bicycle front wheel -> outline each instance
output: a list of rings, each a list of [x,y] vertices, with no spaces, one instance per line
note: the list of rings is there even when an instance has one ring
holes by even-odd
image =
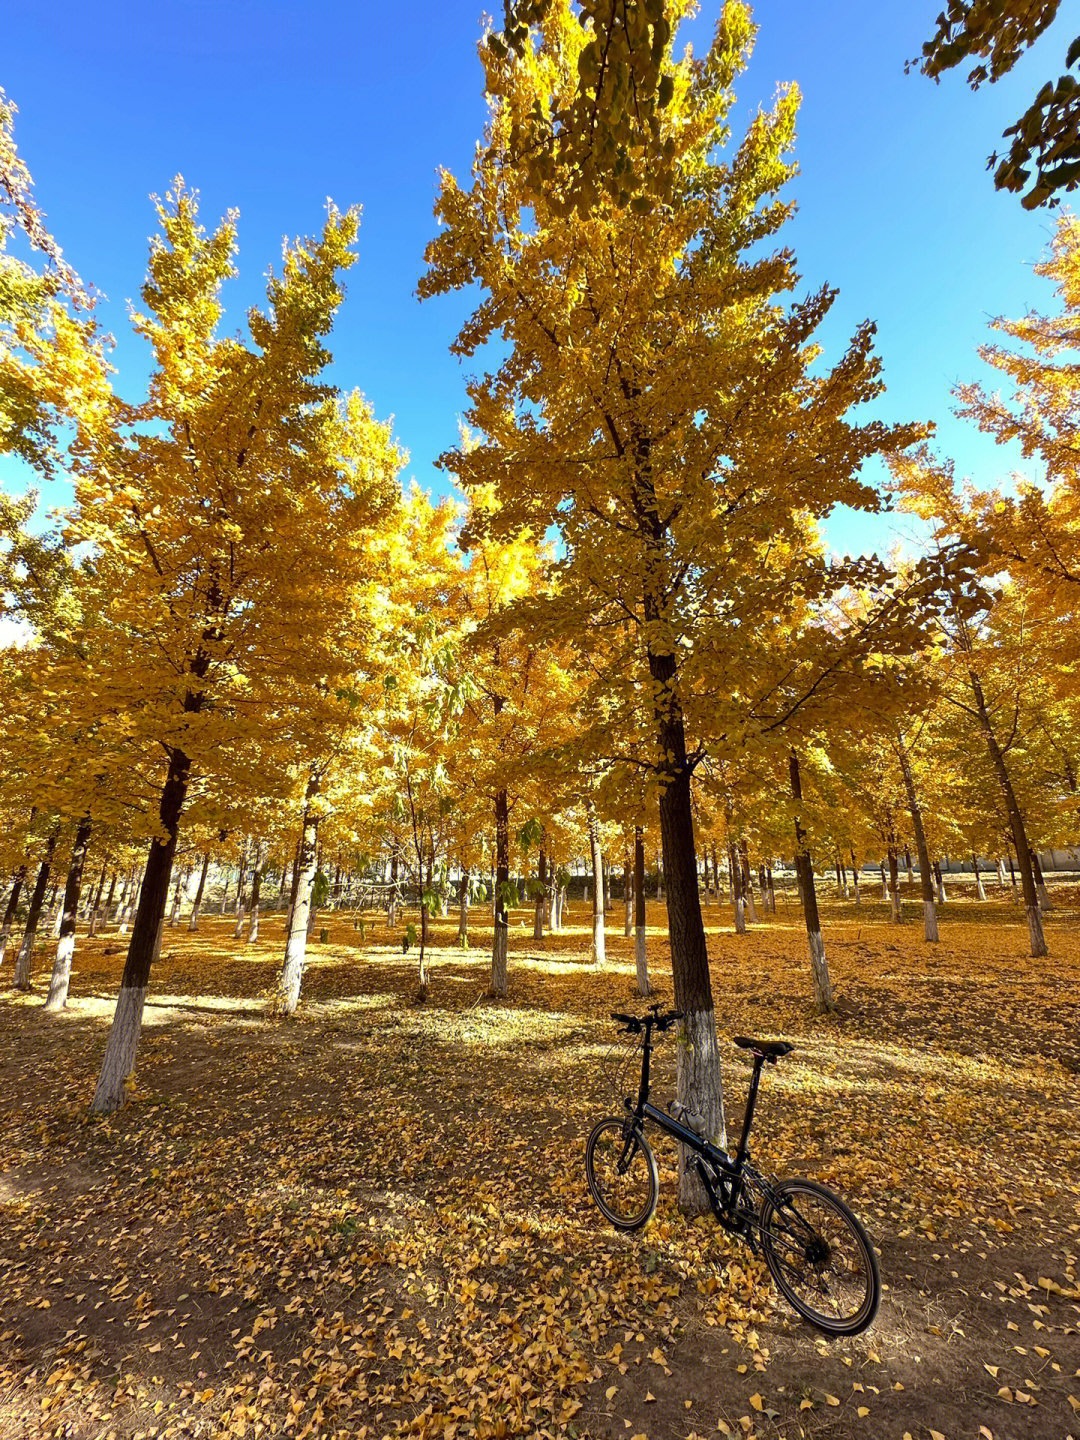
[[[834,1336],[854,1335],[866,1329],[873,1321],[880,1300],[881,1284],[876,1255],[862,1224],[842,1200],[824,1186],[810,1180],[788,1179],[773,1187],[761,1206],[760,1234],[765,1260],[776,1284],[793,1308],[814,1327]]]
[[[633,1231],[643,1228],[652,1217],[657,1204],[659,1183],[656,1161],[648,1143],[630,1120],[612,1117],[599,1122],[589,1136],[585,1159],[587,1180],[592,1197],[605,1218],[616,1228],[623,1231]]]

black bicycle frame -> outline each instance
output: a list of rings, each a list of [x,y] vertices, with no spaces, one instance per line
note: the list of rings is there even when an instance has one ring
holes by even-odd
[[[628,1095],[623,1103],[634,1117],[637,1127],[643,1127],[645,1121],[651,1122],[696,1154],[698,1172],[717,1218],[729,1222],[735,1214],[744,1189],[743,1176],[748,1160],[748,1140],[755,1109],[764,1057],[755,1055],[746,1108],[739,1142],[733,1157],[649,1102],[653,1020],[648,1017],[642,1021],[644,1031],[641,1079],[637,1103]],[[717,1195],[714,1178],[705,1161],[730,1182],[727,1196]]]

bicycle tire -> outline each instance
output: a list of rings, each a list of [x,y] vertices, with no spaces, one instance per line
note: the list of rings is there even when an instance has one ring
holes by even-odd
[[[632,1233],[645,1227],[655,1212],[659,1190],[658,1170],[654,1155],[643,1135],[634,1130],[632,1123],[624,1118],[610,1117],[599,1122],[590,1133],[585,1154],[586,1176],[591,1196],[604,1216],[617,1230]]]
[[[760,1237],[766,1263],[777,1286],[792,1308],[815,1328],[834,1336],[857,1335],[873,1322],[881,1297],[880,1273],[874,1247],[860,1221],[840,1197],[816,1181],[792,1178],[780,1181],[764,1198],[760,1213]],[[815,1295],[832,1302],[832,1312],[818,1308],[809,1297]]]

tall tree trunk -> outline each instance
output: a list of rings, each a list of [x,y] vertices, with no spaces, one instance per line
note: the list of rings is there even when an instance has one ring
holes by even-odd
[[[547,856],[544,848],[541,844],[538,855],[537,876],[537,890],[534,903],[534,925],[533,938],[539,940],[543,938],[548,877],[547,872]]]
[[[917,850],[924,915],[924,940],[929,943],[937,943],[939,937],[929,857],[921,808],[914,780],[909,754],[901,734],[898,730],[894,734],[894,743],[900,764]]]
[[[633,934],[634,922],[633,859],[631,850],[626,849],[624,853],[623,879],[624,919],[624,936],[629,937]]]
[[[894,923],[900,923],[902,918],[899,890],[899,883],[898,856],[895,846],[890,844],[888,851],[889,877],[889,892],[891,903],[891,918]]]
[[[854,895],[854,902],[857,907],[861,907],[861,898],[859,882],[859,869],[853,848],[849,850],[851,865],[852,882]]]
[[[933,868],[934,883],[936,888],[937,898],[939,904],[945,904],[947,899],[943,874],[939,861],[934,861]]]
[[[119,927],[124,926],[128,918],[128,902],[131,898],[131,888],[135,882],[135,868],[133,864],[130,870],[124,870],[124,883],[120,888],[120,900],[117,904],[117,911],[112,918],[112,923]],[[122,935],[124,930],[118,929],[118,935]]]
[[[717,906],[722,905],[724,899],[721,872],[718,862],[717,848],[715,842],[711,847],[712,869],[714,883],[716,902]]]
[[[603,856],[601,849],[599,821],[593,800],[589,798],[585,801],[593,876],[592,895],[592,931],[591,960],[594,965],[603,965],[606,960],[605,937],[605,905]]]
[[[0,923],[0,965],[3,964],[19,901],[27,873],[27,866],[24,862],[15,871],[4,912],[2,923]]]
[[[905,846],[904,856],[907,875],[907,879],[909,886],[913,884],[914,879],[912,859],[909,847]]]
[[[257,841],[255,847],[253,863],[251,896],[250,905],[250,923],[247,936],[247,944],[256,943],[259,937],[261,880],[262,882],[261,842]]]
[[[187,867],[183,867],[177,876],[173,892],[173,898],[168,921],[169,926],[174,927],[178,924],[181,906],[181,898],[186,883],[188,871]]]
[[[295,895],[291,913],[282,968],[279,976],[277,1008],[286,1014],[294,1014],[299,1003],[306,952],[313,888],[317,866],[318,838],[318,818],[316,803],[320,788],[320,775],[312,770],[307,783],[295,880]]]
[[[41,862],[30,902],[23,938],[16,956],[14,982],[15,989],[26,991],[30,990],[33,953],[37,930],[47,890],[58,834],[54,833],[47,841],[45,855]]]
[[[108,856],[102,864],[99,881],[92,899],[88,919],[88,937],[93,937],[96,933],[100,918],[103,897],[108,870]]]
[[[634,834],[633,881],[635,960],[637,991],[639,996],[646,997],[652,993],[648,977],[645,885],[645,865],[643,827],[636,825]]]
[[[1030,853],[1032,870],[1035,882],[1036,892],[1040,909],[1045,912],[1051,909],[1052,905],[1038,853],[1035,849],[1031,848]]]
[[[777,914],[777,907],[774,882],[774,878],[770,862],[766,867],[766,877],[769,911],[774,914]]]
[[[238,879],[238,885],[235,903],[235,919],[233,935],[233,939],[240,939],[243,934],[246,906],[246,894],[248,851],[248,840],[245,838],[241,854]]]
[[[469,890],[471,882],[471,869],[463,869],[461,877],[459,893],[459,917],[457,943],[462,948],[468,948],[469,900]]]
[[[64,894],[61,930],[45,1006],[46,1010],[55,1011],[65,1008],[69,990],[71,970],[75,944],[76,925],[83,873],[91,832],[91,819],[87,814],[79,822],[74,841]]]
[[[702,861],[705,906],[708,906],[712,901],[712,883],[710,873],[708,846],[703,846]]]
[[[972,668],[969,673],[978,718],[1006,808],[1018,867],[1028,925],[1030,955],[1037,958],[1048,953],[1042,925],[1030,856],[1030,849],[1025,824],[991,720],[979,676]]]
[[[1004,889],[1006,885],[1005,863],[1003,858],[998,855],[997,862],[997,874],[999,886]]]
[[[665,898],[662,860],[662,856],[659,853],[656,858],[656,871],[657,877],[656,882],[655,897],[658,902],[662,902]]]
[[[879,867],[881,884],[881,899],[882,903],[889,899],[889,890],[884,863],[880,863]]]
[[[734,916],[734,926],[737,934],[746,934],[745,902],[743,893],[741,867],[737,860],[734,842],[730,842],[728,849],[728,860]]]
[[[794,823],[796,841],[795,864],[807,931],[816,1008],[821,1012],[830,1012],[836,1009],[831,984],[820,922],[812,863],[807,835],[802,826],[800,812],[802,801],[801,775],[797,754],[793,750],[789,758],[789,776],[792,794],[796,807]]]
[[[972,853],[971,857],[973,866],[977,897],[979,901],[986,901],[987,897],[976,854]]]
[[[185,753],[175,748],[170,753],[168,770],[159,803],[159,820],[166,839],[153,841],[150,846],[116,1007],[91,1108],[95,1113],[111,1113],[124,1101],[125,1087],[133,1076],[147,985],[153,964],[159,954],[170,880],[181,816],[189,782],[190,762]]]
[[[683,1012],[677,1055],[677,1098],[686,1108],[702,1116],[707,1132],[726,1145],[722,1084],[707,946],[699,898],[691,789],[691,769],[687,754],[684,722],[678,691],[675,654],[656,653],[649,647],[648,660],[653,687],[657,748],[665,760],[659,801],[663,862],[676,1010]],[[702,1214],[708,1203],[691,1153],[679,1147],[679,1198],[682,1209]],[[660,620],[660,612],[647,594],[646,620]]]
[[[43,908],[43,913],[48,916],[45,928],[50,938],[58,941],[63,918],[63,899],[61,895],[58,899],[58,886],[54,878],[47,902]]]
[[[111,879],[108,893],[103,906],[101,908],[100,920],[102,924],[107,924],[109,915],[111,913],[115,894],[119,879],[119,869],[114,869]]]
[[[205,852],[203,858],[196,894],[193,903],[188,926],[189,932],[194,932],[198,930],[200,913],[204,895],[210,860],[209,852]]]
[[[429,941],[429,908],[428,899],[432,890],[434,875],[434,851],[433,846],[428,852],[426,882],[423,870],[423,861],[420,868],[420,941],[418,961],[418,999],[426,1000],[429,989],[429,979],[427,963],[427,952]]]
[[[490,994],[503,998],[508,992],[508,928],[507,891],[509,883],[509,832],[507,791],[500,788],[495,798],[496,861],[493,903],[493,941]]]
[[[739,843],[738,853],[740,862],[742,887],[747,919],[751,923],[757,923],[758,917],[752,887],[752,879],[749,861],[748,846],[746,839],[742,839]]]

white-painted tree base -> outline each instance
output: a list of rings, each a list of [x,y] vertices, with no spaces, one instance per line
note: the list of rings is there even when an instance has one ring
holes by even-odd
[[[1038,906],[1025,906],[1026,910],[1029,933],[1030,955],[1035,958],[1049,954],[1044,934]]]
[[[816,1007],[823,1012],[831,1012],[836,1008],[828,968],[823,937],[821,931],[808,932],[808,938]]]
[[[646,929],[643,925],[635,928],[634,940],[635,962],[637,989],[638,996],[646,997],[652,993],[648,977],[646,935]]]
[[[687,1011],[678,1031],[677,1070],[677,1098],[685,1108],[703,1117],[706,1123],[706,1135],[726,1148],[726,1134],[721,1076],[714,1013],[710,1011]],[[685,1214],[705,1213],[709,1209],[707,1197],[696,1170],[694,1154],[679,1146],[679,1205]]]
[[[924,939],[928,942],[937,942],[939,938],[935,903],[931,900],[924,900]]]
[[[50,1011],[56,1011],[65,1008],[69,990],[71,969],[75,945],[75,936],[73,932],[59,940],[46,1001],[45,1008]]]
[[[591,960],[594,965],[603,965],[606,961],[604,914],[594,914],[593,921],[591,952]]]

